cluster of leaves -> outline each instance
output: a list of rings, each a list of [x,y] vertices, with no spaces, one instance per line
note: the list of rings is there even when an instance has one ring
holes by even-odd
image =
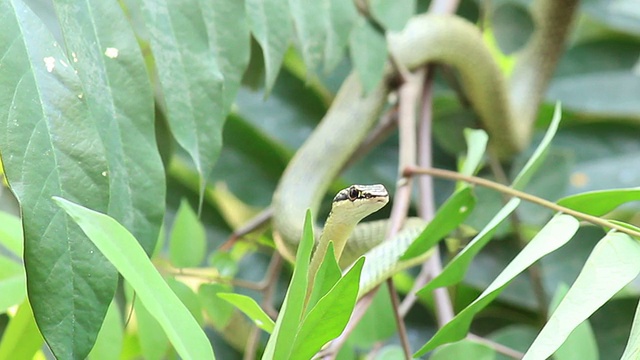
[[[237,356],[220,338],[241,349],[250,330],[225,299],[244,307],[254,321],[273,334],[264,354],[296,353],[299,348],[314,352],[328,339],[305,336],[305,332],[319,330],[314,323],[298,327],[299,318],[314,319],[287,294],[280,318],[271,329],[270,318],[244,297],[216,294],[233,291],[229,278],[253,279],[265,272],[265,255],[240,245],[230,255],[213,252],[230,231],[254,213],[252,206],[265,207],[288,158],[326,111],[331,95],[350,67],[343,59],[345,47],[366,89],[379,83],[387,56],[383,36],[347,1],[248,0],[179,1],[52,1],[53,8],[36,1],[0,0],[0,152],[8,185],[20,204],[22,219],[17,219],[9,191],[1,192],[0,233],[0,359],[33,358],[45,340],[57,358],[85,358],[93,346],[90,358],[161,358],[174,351],[184,358],[213,358],[212,343],[219,358]],[[627,334],[640,290],[633,283],[615,296],[637,273],[637,244],[623,233],[578,228],[575,218],[559,214],[547,222],[548,214],[513,200],[504,207],[497,194],[476,189],[477,203],[483,207],[462,222],[482,231],[449,264],[442,276],[421,292],[419,311],[434,308],[428,291],[435,286],[450,286],[459,315],[435,335],[435,323],[407,324],[416,346],[421,354],[440,344],[461,339],[470,330],[524,352],[537,359],[551,354],[577,325],[581,324],[556,356],[621,354],[628,337],[627,355],[637,349],[637,327]],[[578,194],[564,200],[564,205],[600,217],[622,204],[638,199],[637,189],[590,193],[584,191],[634,186],[639,178],[637,128],[623,123],[639,119],[637,76],[631,76],[639,48],[638,10],[631,1],[608,5],[608,1],[585,1],[574,42],[559,66],[547,98],[565,103],[564,127],[548,150],[548,159],[524,191],[552,199]],[[469,117],[448,92],[439,92],[436,98],[437,165],[452,168],[463,146],[461,133]],[[351,182],[394,184],[394,143],[383,143],[365,161],[354,165],[332,188]],[[370,316],[364,319],[344,349],[366,348],[393,335],[395,326],[385,296],[377,296]],[[522,7],[507,4],[494,11],[490,29],[504,52],[515,50],[532,24]],[[571,239],[577,230],[577,238],[540,261],[543,291],[562,299],[564,283],[573,283],[534,344],[545,310],[535,303],[526,275],[506,284],[536,260]],[[371,15],[387,30],[398,30],[424,3],[407,0],[394,2],[370,1]],[[494,349],[478,343],[463,342],[436,350],[432,357],[451,358],[494,353]],[[497,226],[516,210],[523,224],[519,231],[536,234],[524,249],[514,248],[508,228]],[[352,305],[340,309],[336,323],[327,323],[329,337],[340,331]],[[173,226],[166,255],[161,228],[165,215]],[[612,214],[629,222],[636,207],[626,205]],[[478,14],[475,3],[463,2],[461,14],[473,19]],[[263,68],[266,87],[258,93],[240,82],[255,85]],[[411,288],[411,279],[400,273],[395,281],[402,292]],[[527,159],[542,159],[527,152],[513,162],[513,175]],[[300,341],[291,342],[281,334],[295,325]],[[542,106],[539,125],[546,125],[552,108]],[[451,201],[472,198],[468,188],[457,191]],[[136,316],[125,332],[124,321],[131,306]],[[200,220],[183,197],[202,207]],[[450,194],[450,186],[437,183],[440,194]],[[440,236],[431,235],[423,249],[434,245]],[[127,279],[128,286],[118,286],[118,271]],[[202,326],[222,331],[205,336]],[[105,214],[109,217],[73,205],[69,200]],[[289,47],[295,29],[299,47]],[[582,321],[604,304],[589,323]],[[329,283],[339,286],[334,272]],[[506,241],[486,243],[494,236]],[[444,207],[439,216],[452,215]],[[139,298],[133,303],[132,287]],[[386,354],[398,352],[391,345]]]

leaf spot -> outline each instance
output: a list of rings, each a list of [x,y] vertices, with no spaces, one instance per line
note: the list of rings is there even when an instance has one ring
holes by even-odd
[[[466,206],[462,206],[461,208],[460,206],[459,213],[464,213],[468,211],[468,207]]]
[[[107,177],[108,176],[108,172],[106,171],[104,171],[100,174],[104,177]]]
[[[118,57],[119,51],[117,48],[108,47],[105,51],[105,55],[110,58],[113,59]]]
[[[56,61],[54,57],[46,57],[42,60],[44,60],[45,66],[48,72],[51,73],[55,67],[55,61]]]
[[[78,60],[77,56],[75,52],[73,52],[71,53],[74,64],[75,63],[79,62],[78,61]]]

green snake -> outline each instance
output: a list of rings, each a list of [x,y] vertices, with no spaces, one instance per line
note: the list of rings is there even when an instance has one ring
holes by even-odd
[[[490,146],[493,152],[503,159],[511,157],[528,145],[538,107],[563,46],[564,41],[577,1],[542,0],[535,3],[533,13],[536,29],[527,46],[518,58],[513,75],[507,81],[495,62],[491,53],[484,44],[482,35],[475,25],[457,16],[424,14],[413,17],[402,32],[388,36],[389,50],[399,64],[411,69],[433,62],[449,64],[458,69],[465,92],[491,138]],[[274,236],[278,250],[286,259],[293,260],[301,236],[305,214],[309,208],[315,217],[329,185],[375,124],[392,89],[385,81],[366,95],[356,74],[352,74],[345,80],[326,115],[288,165],[275,191],[272,204],[274,212],[273,220]],[[341,266],[348,264],[365,253],[366,259],[361,282],[361,293],[373,287],[396,272],[415,263],[400,263],[396,260],[406,249],[420,227],[412,226],[389,241],[381,243],[386,231],[386,221],[381,221],[356,225],[362,218],[362,212],[355,206],[357,214],[347,210],[342,200],[325,228],[332,240],[343,238]],[[349,224],[335,227],[338,216],[342,217],[340,222]],[[393,75],[389,69],[387,75]]]

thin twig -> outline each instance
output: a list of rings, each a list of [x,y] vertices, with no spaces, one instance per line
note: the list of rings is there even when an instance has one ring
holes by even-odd
[[[640,238],[640,232],[625,227],[601,218],[577,211],[565,207],[544,199],[489,180],[473,176],[463,175],[454,171],[434,168],[413,168],[409,167],[404,170],[404,175],[408,177],[418,174],[421,175],[429,175],[458,181],[462,181],[481,186],[506,194],[510,196],[519,198],[525,201],[540,205],[556,212],[561,212],[574,217],[603,227],[610,228],[634,237]]]

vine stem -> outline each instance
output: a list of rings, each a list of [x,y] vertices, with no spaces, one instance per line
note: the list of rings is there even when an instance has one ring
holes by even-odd
[[[429,168],[407,167],[403,172],[404,176],[409,177],[416,175],[428,175],[453,180],[466,182],[491,189],[510,196],[548,208],[557,212],[561,212],[574,217],[602,227],[610,228],[634,237],[640,238],[640,232],[625,227],[601,218],[565,207],[544,199],[512,188],[508,186],[479,177],[463,175],[454,171],[436,168]]]

